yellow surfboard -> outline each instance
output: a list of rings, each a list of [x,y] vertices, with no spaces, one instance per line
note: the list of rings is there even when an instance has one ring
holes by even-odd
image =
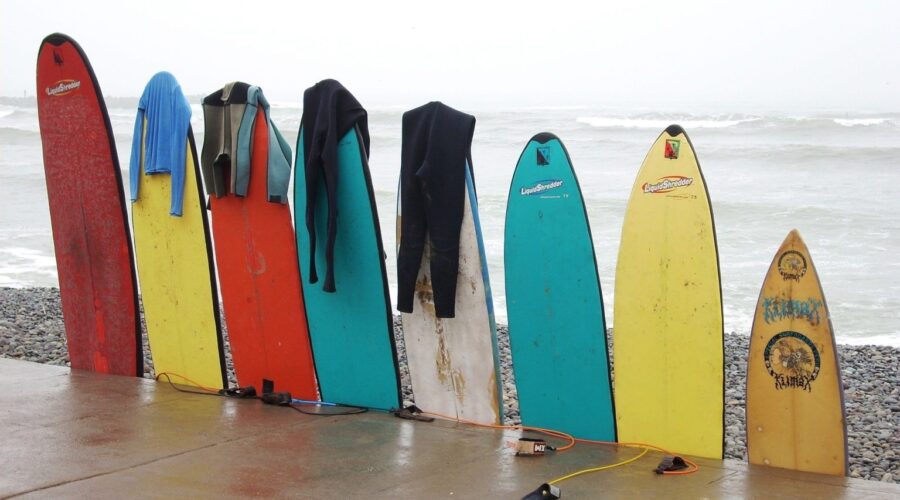
[[[626,209],[616,272],[614,310],[614,382],[617,425],[619,442],[638,441],[660,446],[674,452],[719,459],[723,456],[724,414],[724,381],[723,320],[717,246],[710,202],[703,177],[691,143],[681,127],[673,125],[666,129],[652,146],[639,171]]]
[[[134,165],[130,168],[141,168],[139,197],[132,205],[135,247],[140,288],[151,353],[156,373],[170,372],[187,378],[171,377],[175,383],[222,389],[225,381],[224,362],[218,314],[218,299],[212,269],[208,226],[198,181],[197,156],[192,131],[188,128],[183,213],[181,217],[170,216],[171,184],[169,175],[143,175],[144,152],[142,147],[141,166]]]
[[[789,233],[776,254],[765,278],[755,312],[747,367],[747,441],[749,463],[842,476],[847,472],[847,440],[842,387],[833,331],[828,310],[818,276],[807,248],[797,230]]]

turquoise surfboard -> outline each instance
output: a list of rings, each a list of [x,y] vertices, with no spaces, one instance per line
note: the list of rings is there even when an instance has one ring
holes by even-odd
[[[294,179],[294,204],[296,232],[303,293],[316,372],[323,401],[347,404],[385,410],[400,407],[399,373],[393,334],[393,323],[380,230],[371,179],[358,131],[355,127],[343,137],[338,146],[337,233],[334,249],[334,266],[336,293],[325,293],[322,281],[309,283],[310,242],[305,223],[306,190],[303,130],[298,135]],[[327,197],[324,182],[320,182],[316,205],[316,267],[321,270],[326,269],[325,249],[327,238]]]
[[[531,139],[520,157],[511,183],[506,214],[504,254],[510,343],[522,421],[524,425],[560,430],[581,438],[609,441],[617,440],[610,376],[603,303],[590,228],[581,191],[565,147],[557,136],[542,132]]]

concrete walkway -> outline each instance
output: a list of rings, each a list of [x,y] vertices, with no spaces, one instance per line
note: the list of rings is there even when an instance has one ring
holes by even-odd
[[[580,445],[568,452],[542,457],[516,457],[505,444],[518,438],[518,432],[476,429],[449,422],[420,423],[401,420],[387,414],[374,412],[350,416],[311,416],[250,400],[244,401],[179,393],[166,384],[143,379],[100,375],[0,358],[0,496],[119,498],[127,497],[210,498],[262,496],[304,498],[520,498],[544,482],[582,468],[615,463],[636,455],[639,450]],[[631,464],[559,483],[564,498],[722,498],[726,497],[803,498],[900,498],[900,486],[753,466],[735,461],[698,460],[701,470],[689,476],[663,477],[651,472],[662,457],[654,452]]]

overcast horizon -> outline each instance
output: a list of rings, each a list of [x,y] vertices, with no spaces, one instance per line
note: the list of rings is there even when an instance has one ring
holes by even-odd
[[[86,51],[106,96],[137,97],[152,74],[163,69],[175,74],[187,95],[204,95],[235,79],[261,86],[273,102],[300,102],[305,88],[326,77],[341,80],[366,106],[413,106],[435,99],[462,106],[491,107],[587,106],[696,111],[801,110],[874,113],[900,111],[900,68],[893,53],[899,41],[895,31],[900,3],[869,2],[837,9],[820,2],[756,2],[751,10],[704,2],[676,5],[656,0],[605,8],[569,2],[516,3],[511,7],[467,1],[441,8],[403,1],[389,9],[366,3],[345,2],[337,7],[271,1],[255,6],[251,13],[241,1],[225,0],[209,3],[160,0],[149,7],[130,3],[112,4],[91,0],[75,3],[5,0],[0,3],[0,95],[10,97],[34,96],[34,69],[38,45],[51,32],[70,34]]]

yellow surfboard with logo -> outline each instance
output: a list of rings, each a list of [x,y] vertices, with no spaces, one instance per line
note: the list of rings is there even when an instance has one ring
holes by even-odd
[[[618,437],[620,442],[646,442],[677,453],[721,459],[723,453],[724,419],[724,362],[722,305],[718,255],[712,211],[705,183],[692,145],[681,127],[673,124],[663,132],[652,146],[637,175],[626,210],[617,265],[614,304],[614,380]]]
[[[776,254],[765,278],[755,312],[748,361],[747,400],[746,409],[748,457],[750,463],[841,476],[847,472],[847,439],[842,386],[833,330],[819,278],[807,248],[797,230],[789,233]]]
[[[131,204],[138,275],[149,343],[155,371],[173,373],[172,382],[220,389],[226,384],[218,310],[217,289],[213,272],[208,224],[198,181],[197,155],[192,132],[189,127],[186,150],[183,213],[180,217],[169,215],[172,192],[170,175],[145,175],[141,170],[139,198]],[[144,152],[142,148],[140,164],[130,168],[143,168]]]

